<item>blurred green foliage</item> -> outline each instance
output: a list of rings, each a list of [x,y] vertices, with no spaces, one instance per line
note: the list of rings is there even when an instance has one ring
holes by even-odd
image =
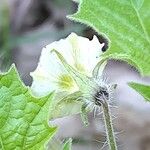
[[[62,9],[62,7],[66,9],[67,13],[67,14],[72,13],[72,6],[71,8],[72,4],[72,1],[70,0],[65,0],[65,2],[62,0],[54,0],[54,2],[57,7],[61,7]]]
[[[10,66],[11,62],[11,53],[9,44],[10,38],[10,16],[8,6],[6,2],[4,2],[3,5],[0,6],[0,69],[3,70],[7,69]]]
[[[53,38],[57,40],[66,36],[71,32],[75,32],[79,34],[82,34],[85,27],[81,25],[77,24],[72,24],[72,22],[69,26],[65,27],[58,32],[47,29],[46,31],[37,31],[36,33],[31,31],[29,33],[20,35],[15,35],[11,34],[11,29],[9,28],[13,28],[10,23],[10,15],[8,3],[4,1],[2,1],[0,7],[0,69],[1,71],[5,71],[9,69],[9,68],[12,63],[12,49],[18,46],[25,44],[33,44],[35,41],[35,43],[46,38],[51,38],[52,35],[53,37]],[[69,14],[73,13],[73,8],[72,1],[68,0],[65,1],[65,3],[61,0],[54,0],[53,2],[56,7],[57,8],[61,8],[66,9],[67,12],[65,13]],[[51,1],[47,0],[46,2],[50,2]]]

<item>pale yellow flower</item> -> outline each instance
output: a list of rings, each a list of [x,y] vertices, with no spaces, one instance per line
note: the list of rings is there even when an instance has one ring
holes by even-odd
[[[68,73],[66,69],[58,58],[56,54],[51,52],[54,48],[56,50],[64,57],[68,64],[78,71],[90,77],[92,77],[92,72],[94,68],[99,61],[99,56],[100,56],[102,52],[101,50],[104,44],[100,44],[99,41],[95,35],[91,41],[87,38],[79,36],[74,33],[71,33],[66,39],[62,39],[59,41],[54,42],[51,44],[46,46],[42,51],[39,63],[35,71],[31,73],[32,79],[33,77],[33,82],[31,88],[34,94],[38,96],[43,96],[55,90],[57,92],[63,91],[68,93],[69,94],[70,94],[79,90],[78,86],[72,78]]]

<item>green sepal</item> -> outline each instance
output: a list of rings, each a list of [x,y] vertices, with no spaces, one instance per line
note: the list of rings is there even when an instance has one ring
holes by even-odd
[[[82,102],[80,101],[79,100],[81,96],[81,92],[80,91],[76,91],[78,92],[75,92],[66,96],[66,93],[65,92],[57,93],[55,97],[55,101],[54,101],[52,106],[51,108],[50,119],[51,121],[51,119],[60,118],[67,116],[78,114],[80,113],[81,105],[82,107]]]
[[[80,95],[76,101],[82,102],[82,106],[80,107],[81,111],[81,118],[83,122],[86,126],[90,123],[88,123],[87,112],[87,106],[84,100],[84,99],[89,98],[89,99],[92,98],[93,91],[98,90],[96,89],[98,85],[92,80],[93,79],[81,73],[76,70],[66,62],[66,61],[63,57],[57,50],[53,50],[52,52],[55,52],[62,63],[70,75],[74,79],[78,86],[80,91]]]
[[[93,80],[93,78],[89,77],[84,74],[81,73],[76,70],[71,66],[67,63],[63,56],[56,50],[52,50],[52,52],[55,52],[60,60],[61,62],[64,66],[70,75],[75,81],[78,86],[80,91],[84,94],[91,93],[94,89],[95,91],[97,86],[98,86]]]

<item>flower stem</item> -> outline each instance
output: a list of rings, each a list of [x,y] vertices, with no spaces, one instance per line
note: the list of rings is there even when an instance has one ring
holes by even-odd
[[[109,146],[109,149],[112,150],[117,150],[116,140],[114,135],[114,131],[112,123],[112,119],[110,113],[109,107],[107,102],[105,101],[106,102],[102,104],[103,110],[103,114],[105,125],[107,137],[108,142]]]

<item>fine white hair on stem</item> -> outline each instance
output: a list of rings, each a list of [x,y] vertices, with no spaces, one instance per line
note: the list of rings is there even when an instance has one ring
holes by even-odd
[[[108,141],[106,140],[103,145],[100,149],[101,150],[102,150],[106,147],[108,146]]]
[[[93,110],[94,114],[94,119],[96,116],[96,115],[98,107],[96,106],[94,106],[94,112]]]

